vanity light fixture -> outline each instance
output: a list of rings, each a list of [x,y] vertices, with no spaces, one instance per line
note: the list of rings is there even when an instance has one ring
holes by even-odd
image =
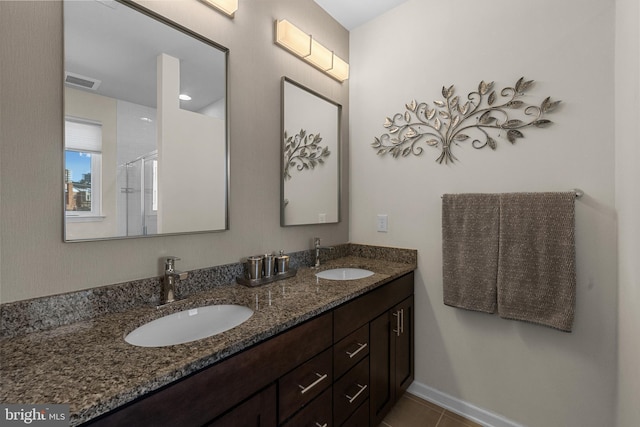
[[[238,8],[238,0],[199,0],[212,7],[230,17],[233,18],[235,13]]]
[[[276,44],[311,64],[340,82],[347,80],[349,76],[349,64],[310,36],[286,20],[276,20]]]

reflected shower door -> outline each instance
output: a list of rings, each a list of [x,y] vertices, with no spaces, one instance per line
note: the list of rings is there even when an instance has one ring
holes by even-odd
[[[144,187],[143,202],[144,209],[142,214],[144,234],[157,234],[157,215],[158,203],[157,168],[158,164],[157,159],[157,153],[156,152],[144,158],[143,189]]]
[[[157,233],[157,152],[155,151],[130,162],[125,165],[126,175],[126,186],[122,189],[126,196],[126,236],[137,236]]]

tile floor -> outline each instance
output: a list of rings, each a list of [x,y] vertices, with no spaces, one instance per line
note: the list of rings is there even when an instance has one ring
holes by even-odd
[[[409,393],[405,393],[399,400],[391,411],[385,418],[379,427],[481,427],[481,425],[466,419],[458,415]]]

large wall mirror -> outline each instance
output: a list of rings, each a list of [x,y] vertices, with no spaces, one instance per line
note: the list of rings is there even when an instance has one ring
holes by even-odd
[[[340,127],[341,109],[340,105],[286,77],[282,78],[282,138],[281,201],[281,226],[287,226],[326,223],[336,223],[340,221]]]
[[[64,179],[65,241],[108,239],[223,230],[228,228],[227,49],[128,1],[64,1],[64,116],[65,127],[64,160]]]

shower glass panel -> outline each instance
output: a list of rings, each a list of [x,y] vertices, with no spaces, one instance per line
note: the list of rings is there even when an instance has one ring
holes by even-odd
[[[153,152],[129,162],[122,166],[122,170],[125,176],[125,186],[121,188],[121,193],[125,196],[120,200],[124,200],[124,208],[126,215],[121,216],[127,220],[120,228],[125,230],[125,235],[129,236],[157,234],[157,150]]]

